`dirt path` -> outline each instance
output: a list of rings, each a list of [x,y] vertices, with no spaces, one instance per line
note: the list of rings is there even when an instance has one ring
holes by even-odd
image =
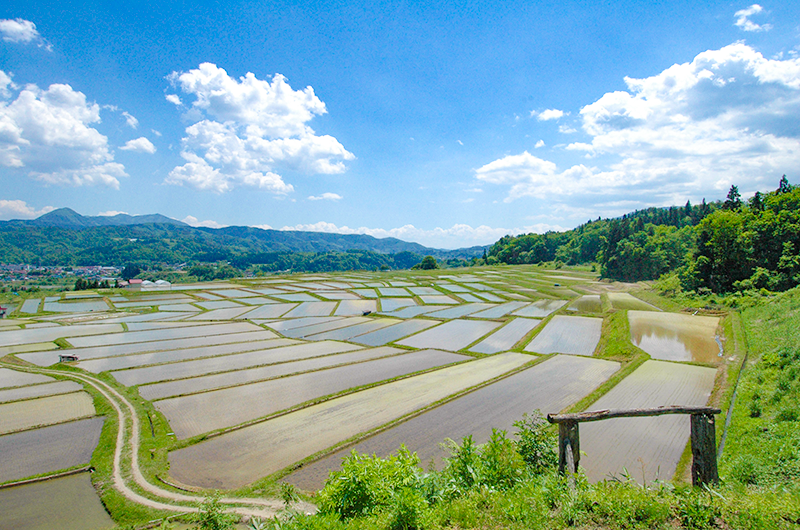
[[[147,481],[143,475],[138,461],[140,426],[138,417],[133,406],[127,399],[106,383],[91,376],[48,369],[23,367],[2,363],[1,366],[23,371],[51,375],[61,375],[91,386],[99,392],[114,409],[118,418],[118,426],[113,463],[113,486],[125,497],[134,502],[154,509],[184,513],[191,513],[199,511],[195,504],[202,501],[204,497],[177,493],[163,489]],[[283,506],[283,502],[276,500],[249,498],[221,498],[220,502],[228,506],[225,512],[245,516],[267,518],[274,517]],[[304,512],[315,509],[311,504],[299,503],[293,507]],[[133,485],[157,499],[149,498],[133,490],[128,483],[132,478]],[[127,453],[129,457],[131,469],[123,469],[123,457]],[[184,505],[175,503],[192,503],[192,505]],[[126,432],[130,432],[129,441]]]

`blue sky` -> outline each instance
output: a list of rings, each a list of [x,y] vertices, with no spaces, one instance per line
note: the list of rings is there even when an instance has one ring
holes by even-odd
[[[591,218],[617,216],[639,208],[722,199],[732,183],[746,196],[775,188],[784,173],[797,184],[800,153],[800,3],[694,2],[237,2],[45,2],[36,0],[0,5],[0,219],[31,218],[64,205],[86,215],[158,213],[205,226],[243,225],[393,236],[445,249],[491,243],[507,233],[569,229]]]

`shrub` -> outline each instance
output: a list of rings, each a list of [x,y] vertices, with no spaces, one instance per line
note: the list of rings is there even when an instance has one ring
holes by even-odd
[[[518,429],[517,435],[517,449],[530,472],[534,474],[540,474],[556,466],[558,462],[557,443],[554,435],[547,430],[548,425],[541,413],[537,410],[530,415],[524,414],[522,419],[513,424]]]
[[[416,454],[409,451],[402,445],[396,455],[383,459],[373,455],[359,454],[354,451],[344,460],[341,471],[331,473],[319,495],[318,505],[321,512],[337,514],[341,519],[376,513],[380,508],[389,506],[395,501],[394,496],[404,489],[413,489],[419,486],[421,470],[418,466],[419,460]]]

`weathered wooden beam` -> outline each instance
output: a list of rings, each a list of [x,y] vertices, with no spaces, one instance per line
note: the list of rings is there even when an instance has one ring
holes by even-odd
[[[571,473],[577,473],[580,459],[580,448],[579,429],[578,422],[561,422],[559,425],[559,473],[563,475],[567,470]]]
[[[702,414],[707,415],[720,414],[721,410],[716,408],[704,407],[669,406],[649,409],[615,410],[606,410],[566,414],[548,414],[547,419],[549,423],[582,422],[587,422],[622,417],[637,417],[656,416],[668,414]]]
[[[717,485],[719,481],[716,454],[715,419],[713,414],[691,414],[691,443],[693,460],[692,465],[692,482],[695,487],[705,484]]]

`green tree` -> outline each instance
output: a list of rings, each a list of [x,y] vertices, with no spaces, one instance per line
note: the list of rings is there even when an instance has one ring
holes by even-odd
[[[419,264],[414,266],[413,269],[431,270],[440,268],[435,258],[429,255],[426,255]]]
[[[738,210],[741,206],[741,196],[736,185],[732,185],[723,204],[723,208],[729,210]]]
[[[787,193],[792,190],[790,189],[792,188],[788,181],[788,180],[785,174],[784,174],[780,180],[779,185],[779,187],[776,193],[781,194]]]

